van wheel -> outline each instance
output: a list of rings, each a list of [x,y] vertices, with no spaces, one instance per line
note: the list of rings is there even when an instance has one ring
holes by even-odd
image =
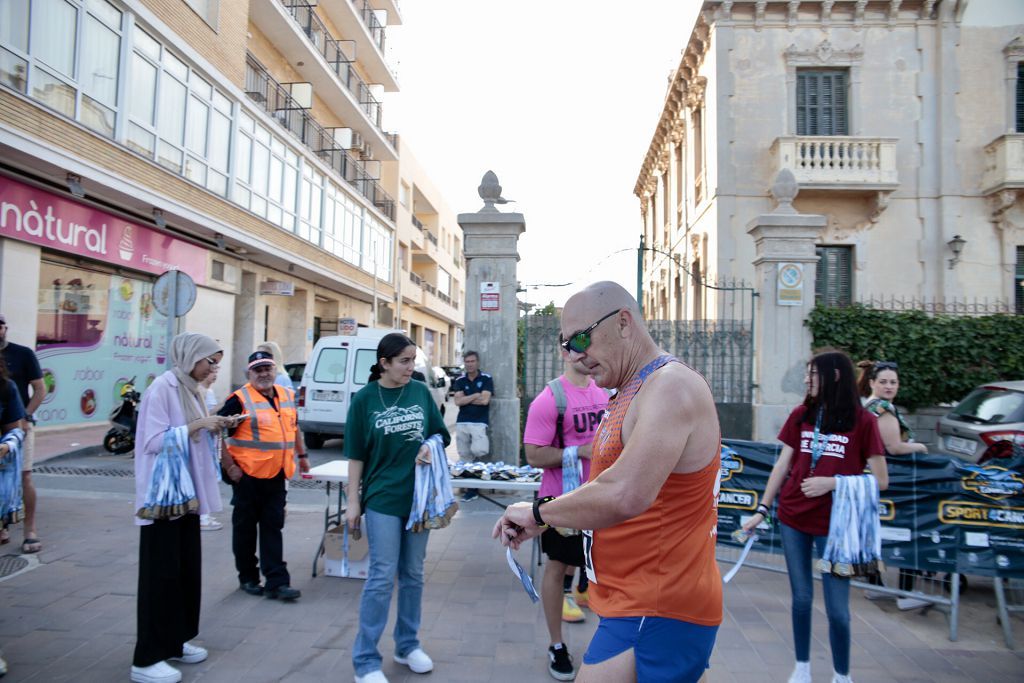
[[[304,433],[304,440],[305,444],[308,449],[319,449],[323,447],[326,438],[321,434],[317,433]]]

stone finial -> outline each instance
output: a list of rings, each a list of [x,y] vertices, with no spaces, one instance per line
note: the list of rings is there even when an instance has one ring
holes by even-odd
[[[491,212],[496,212],[495,204],[505,204],[511,201],[501,197],[502,188],[495,173],[489,170],[484,175],[478,190],[479,195],[484,201],[484,206],[480,211]]]
[[[788,168],[784,168],[779,171],[771,188],[771,194],[776,202],[776,206],[772,213],[781,214],[796,214],[797,210],[793,207],[792,203],[799,191],[798,184],[792,171]]]

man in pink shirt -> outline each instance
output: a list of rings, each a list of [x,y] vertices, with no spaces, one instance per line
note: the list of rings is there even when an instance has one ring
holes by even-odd
[[[544,469],[538,497],[556,497],[566,492],[564,485],[577,486],[589,478],[591,442],[608,402],[608,395],[563,352],[564,374],[547,386],[530,404],[524,434],[525,455],[530,465]],[[548,528],[541,537],[542,549],[549,559],[542,580],[541,595],[551,642],[549,649],[549,672],[556,680],[573,680],[575,676],[572,660],[562,639],[563,600],[573,600],[569,597],[563,598],[563,581],[568,567],[583,567],[583,536],[576,530]],[[576,470],[563,471],[563,463]],[[558,404],[565,406],[561,412]]]

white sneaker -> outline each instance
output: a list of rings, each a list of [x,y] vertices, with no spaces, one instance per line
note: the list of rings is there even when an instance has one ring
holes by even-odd
[[[897,600],[897,605],[899,609],[905,611],[923,608],[933,604],[929,601],[917,598],[904,597]]]
[[[870,601],[876,601],[888,599],[892,599],[894,596],[890,594],[879,591],[871,590],[867,590],[863,593],[865,598]]]
[[[208,651],[204,648],[187,642],[183,644],[183,652],[181,657],[172,657],[173,660],[188,664],[192,664],[199,663],[207,659],[208,655]]]
[[[182,679],[181,673],[176,669],[165,662],[157,662],[159,663],[146,667],[140,667],[132,666],[130,680],[136,683],[179,683]]]
[[[853,683],[852,678],[848,675],[841,675],[835,672],[832,679],[832,683]]]
[[[429,673],[433,668],[433,660],[420,648],[416,648],[402,658],[396,654],[394,658],[395,662],[406,665],[415,673]]]
[[[788,680],[788,683],[812,683],[812,681],[809,662],[803,662],[797,661],[793,672]]]
[[[223,529],[223,525],[210,514],[200,515],[200,529],[204,531]]]
[[[388,683],[388,680],[381,670],[370,672],[363,676],[356,675],[354,679],[356,683]]]

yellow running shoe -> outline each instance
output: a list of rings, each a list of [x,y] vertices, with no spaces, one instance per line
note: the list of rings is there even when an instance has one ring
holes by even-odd
[[[589,608],[589,596],[588,591],[580,592],[577,587],[574,587],[572,594],[578,606],[582,608]]]
[[[585,615],[577,604],[575,598],[570,594],[564,594],[562,617],[563,621],[570,623],[577,623],[585,621]]]

